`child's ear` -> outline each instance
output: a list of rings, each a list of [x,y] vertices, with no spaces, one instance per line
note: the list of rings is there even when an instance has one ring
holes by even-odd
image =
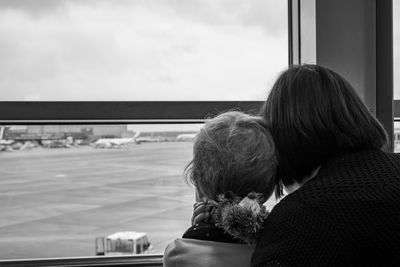
[[[197,189],[196,188],[195,198],[196,202],[206,202],[208,199]]]

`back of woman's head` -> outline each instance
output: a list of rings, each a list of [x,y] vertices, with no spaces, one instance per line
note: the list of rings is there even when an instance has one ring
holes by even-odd
[[[246,197],[250,192],[255,192],[262,193],[266,199],[271,195],[274,190],[274,180],[277,164],[275,156],[273,142],[267,129],[263,118],[252,116],[240,112],[232,111],[222,114],[208,121],[198,134],[194,144],[193,155],[193,159],[186,169],[187,173],[187,177],[196,187],[200,194],[211,200],[217,200],[218,196],[229,191],[242,198]]]
[[[276,184],[291,185],[294,181],[300,182],[316,168],[324,162],[339,155],[366,150],[375,149],[380,150],[387,146],[387,135],[380,123],[372,116],[349,82],[332,70],[316,65],[302,65],[291,67],[280,75],[273,87],[263,108],[263,113],[275,143],[279,167]]]

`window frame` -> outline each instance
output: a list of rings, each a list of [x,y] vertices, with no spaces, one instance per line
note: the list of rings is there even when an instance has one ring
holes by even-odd
[[[209,117],[217,114],[226,110],[240,110],[255,114],[259,112],[263,101],[142,101],[126,101],[116,102],[96,101],[74,102],[60,102],[56,101],[48,102],[44,102],[4,101],[0,103],[0,124],[25,124],[29,125],[36,124],[112,124],[128,123],[130,124],[141,123],[197,123],[202,122]]]
[[[0,105],[0,124],[85,124],[146,123],[191,123],[204,121],[207,117],[228,109],[237,109],[255,113],[261,106],[263,101],[218,101],[156,102],[59,102],[24,102],[2,101]],[[390,140],[393,140],[393,119],[400,121],[400,100],[393,100],[393,63],[393,33],[392,0],[375,0],[376,14],[376,83],[375,88],[380,88],[376,93],[376,109],[375,113],[388,131]],[[162,254],[156,255],[145,255],[118,257],[94,257],[18,260],[0,260],[1,266],[84,266],[93,265],[114,266],[127,264],[127,266],[162,266]],[[309,25],[310,21],[304,24],[304,15],[300,6],[314,5],[316,0],[288,0],[289,65],[294,64],[301,64],[307,56],[306,44],[316,40],[315,29],[306,29],[303,25]],[[315,53],[318,64],[317,45],[315,42],[314,51],[308,49],[308,53]],[[318,22],[317,14],[314,21]]]
[[[132,124],[203,123],[207,118],[228,110],[238,110],[252,114],[258,115],[264,101],[241,101],[236,101],[0,101],[0,125],[26,125],[49,124],[118,124],[125,123]],[[292,24],[292,0],[287,0],[288,32],[288,66],[294,64],[293,57],[293,53],[297,48],[293,47],[292,32],[296,24]]]
[[[357,82],[351,81],[354,85],[358,84],[364,85],[360,89],[365,96],[364,101],[370,111],[382,123],[388,134],[390,145],[390,151],[394,151],[394,121],[400,121],[400,100],[393,100],[393,0],[376,0],[372,1],[354,0],[349,1],[343,0],[334,1],[300,0],[289,0],[292,18],[289,22],[293,29],[289,32],[292,36],[291,52],[289,53],[295,64],[315,63],[331,67],[340,73],[345,75],[351,73],[350,77]],[[352,10],[346,10],[345,14],[349,27],[338,27],[326,21],[334,16],[337,20],[338,10],[342,11],[348,7],[360,6],[360,14],[353,15]],[[344,52],[340,50],[345,42],[354,46],[361,44],[368,44],[359,51],[352,51],[356,54],[364,53],[361,59],[356,57],[357,62],[347,62],[353,55],[348,51]],[[360,39],[356,36],[349,38],[352,28],[359,27],[359,33],[366,39]],[[321,29],[329,34],[324,35],[335,39],[326,40],[321,37]],[[367,20],[359,21],[366,13],[361,12],[369,12],[372,16]],[[333,2],[336,10],[330,10],[327,6]],[[350,25],[355,21],[359,26]],[[343,21],[337,23],[343,25]],[[326,29],[327,24],[330,29]]]
[[[0,260],[1,266],[5,267],[42,266],[40,267],[49,266],[69,266],[73,267],[100,266],[136,266],[159,267],[163,267],[163,254],[143,254],[142,255],[126,256],[97,256],[79,257],[57,258],[47,258],[29,259],[7,260]]]

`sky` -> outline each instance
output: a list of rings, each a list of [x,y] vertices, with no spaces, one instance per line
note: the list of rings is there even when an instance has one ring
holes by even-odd
[[[0,0],[0,89],[2,93],[0,100],[65,101],[140,101],[227,100],[264,100],[274,80],[288,65],[287,14],[287,1],[275,0],[85,0]]]
[[[0,101],[20,100],[65,101],[96,101],[219,100],[264,100],[275,78],[287,65],[287,1],[276,0],[62,0],[0,0]],[[400,1],[394,1],[394,31],[395,99],[400,99]]]

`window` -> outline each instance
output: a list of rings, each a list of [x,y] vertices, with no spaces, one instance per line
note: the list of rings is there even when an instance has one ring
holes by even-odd
[[[160,0],[140,1],[115,0],[52,1],[46,0],[26,1],[2,1],[0,5],[0,35],[8,38],[1,39],[0,88],[7,88],[9,92],[1,97],[3,101],[158,101],[263,100],[267,94],[266,90],[279,72],[287,65],[287,4],[277,0],[259,0],[250,2],[221,0],[164,1]]]
[[[78,256],[94,256],[95,237],[105,237],[118,232],[133,231],[146,233],[152,246],[152,252],[162,253],[166,245],[177,237],[189,226],[194,198],[194,189],[184,181],[183,171],[192,154],[193,137],[202,124],[172,124],[144,125],[44,125],[10,126],[3,128],[3,139],[0,148],[2,185],[1,190],[2,200],[0,226],[0,258],[24,258]]]
[[[247,2],[226,0],[188,0],[182,1],[140,0],[61,0],[9,1],[0,1],[0,88],[2,92],[0,110],[0,166],[2,199],[0,225],[0,259],[34,258],[95,255],[96,237],[107,236],[120,231],[137,231],[146,233],[153,253],[162,253],[166,245],[181,234],[189,226],[194,198],[193,188],[184,183],[183,170],[191,158],[192,138],[206,117],[232,107],[256,110],[279,72],[288,65],[287,2],[278,0],[260,0]]]

